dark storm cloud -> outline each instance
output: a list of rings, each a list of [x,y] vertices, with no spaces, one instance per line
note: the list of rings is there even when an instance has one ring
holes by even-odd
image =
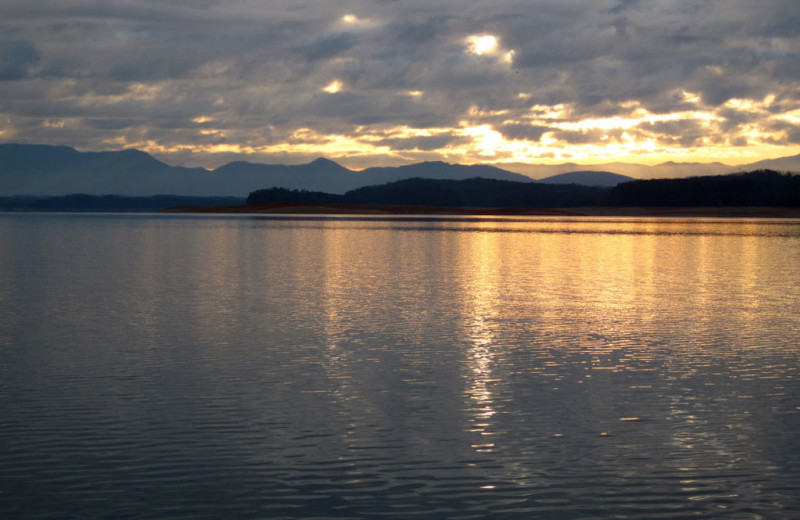
[[[314,41],[305,49],[301,48],[299,49],[304,55],[307,60],[319,60],[333,57],[353,47],[357,43],[357,39],[352,33],[341,33],[320,38]]]
[[[412,16],[407,19],[402,18],[393,20],[387,24],[383,30],[389,39],[404,47],[428,46],[434,43],[446,30],[448,23],[457,21],[457,16],[440,14],[442,15],[430,15],[426,17]],[[388,53],[394,52],[394,49],[387,49]]]
[[[782,144],[800,144],[800,125],[797,125],[786,122],[779,122],[771,125],[770,128],[778,133],[778,137],[774,138],[774,142]]]
[[[131,119],[121,119],[101,118],[96,119],[87,119],[86,124],[94,128],[102,130],[117,130],[131,127],[135,124],[135,120]]]
[[[31,70],[36,63],[40,61],[41,55],[33,43],[25,41],[18,41],[0,41],[0,80],[6,80],[21,79],[29,76]]]
[[[509,139],[516,140],[522,140],[539,141],[544,133],[551,129],[547,126],[531,125],[515,123],[510,123],[508,124],[502,124],[498,129],[499,132]]]
[[[642,108],[655,115],[701,110],[726,112],[714,130],[734,133],[768,115],[776,116],[800,107],[800,5],[794,0],[561,0],[441,0],[435,3],[421,0],[325,2],[278,0],[267,1],[117,0],[95,3],[76,0],[0,1],[0,117],[2,137],[67,142],[77,134],[90,146],[112,136],[125,140],[157,139],[165,147],[203,142],[270,144],[303,127],[326,133],[354,135],[368,127],[456,128],[489,124],[508,139],[538,142],[550,127],[568,144],[609,138],[609,132],[558,129],[548,120],[529,121],[534,107],[564,105],[567,119],[629,117]],[[730,99],[762,100],[771,95],[774,101],[757,112],[727,108]],[[430,151],[435,143],[454,144],[440,137],[411,142],[391,141],[389,145]],[[637,130],[676,140],[682,136],[657,124]],[[470,36],[493,35],[495,46],[470,49]],[[683,135],[683,142],[697,143],[696,130]],[[323,91],[336,81],[341,85],[339,92]],[[784,141],[796,134],[782,129]]]
[[[774,39],[784,37],[797,40],[797,29],[791,32],[780,13],[796,19],[798,8],[787,2],[772,2],[750,6],[743,2],[711,2],[661,2],[621,3],[606,11],[585,6],[589,16],[571,11],[569,19],[551,11],[545,14],[545,26],[536,22],[541,16],[533,10],[530,21],[521,18],[513,26],[519,45],[513,66],[533,71],[562,70],[565,75],[565,99],[582,99],[581,107],[591,111],[592,106],[606,99],[638,99],[649,105],[652,99],[660,110],[669,109],[663,106],[664,95],[678,87],[698,91],[708,105],[719,105],[731,98],[746,96],[755,90],[773,89],[772,82],[758,83],[751,76],[775,67],[788,51],[775,52],[781,44]],[[517,35],[535,27],[528,39]]]
[[[787,139],[790,143],[795,144],[800,144],[800,126],[793,126],[787,130]]]

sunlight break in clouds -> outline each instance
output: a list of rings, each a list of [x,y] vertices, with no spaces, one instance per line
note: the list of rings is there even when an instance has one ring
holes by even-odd
[[[494,52],[498,47],[498,41],[496,37],[492,35],[481,35],[479,36],[471,36],[467,38],[467,40],[469,51],[475,54],[480,55],[488,54]]]
[[[352,14],[346,14],[342,16],[341,21],[344,24],[348,26],[366,28],[374,25],[375,21],[370,19],[360,17],[356,15]]]
[[[326,86],[322,88],[322,91],[332,94],[338,93],[342,90],[343,86],[342,82],[338,80],[334,80]]]
[[[501,62],[508,64],[512,64],[515,53],[514,49],[501,52],[501,48],[497,37],[492,35],[474,35],[466,38],[467,52],[480,56],[487,55],[495,56],[499,58]]]

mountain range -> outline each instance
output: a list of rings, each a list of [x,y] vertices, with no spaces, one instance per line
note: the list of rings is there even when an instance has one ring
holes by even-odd
[[[590,165],[583,165],[575,163],[565,163],[553,165],[517,163],[504,164],[504,167],[512,171],[523,174],[535,179],[549,178],[556,175],[576,171],[612,172],[638,179],[682,178],[696,176],[720,175],[759,170],[771,170],[787,172],[800,172],[800,155],[764,160],[742,165],[733,166],[718,162],[703,163],[697,162],[680,162],[670,161],[655,165],[646,165],[633,163],[615,162]]]
[[[42,145],[0,144],[0,196],[26,195],[53,196],[80,193],[95,195],[110,194],[132,196],[171,194],[190,196],[236,196],[245,197],[254,190],[270,187],[321,191],[340,194],[359,187],[386,183],[413,177],[436,179],[461,179],[478,177],[531,183],[530,177],[486,165],[460,165],[441,162],[428,162],[392,168],[370,168],[360,171],[353,171],[323,157],[303,165],[273,165],[235,161],[212,170],[167,165],[144,152],[132,149],[108,152],[80,152],[70,147]]]
[[[550,171],[555,174],[538,181],[549,183],[571,183],[596,186],[612,186],[633,178],[616,172],[626,173],[622,163],[590,167],[575,165],[573,170],[540,165],[518,165],[518,173],[488,165],[463,165],[440,162],[428,162],[396,167],[375,167],[357,171],[350,170],[328,159],[320,158],[303,165],[261,164],[236,160],[212,170],[169,165],[144,152],[133,149],[104,152],[83,152],[64,146],[21,144],[0,144],[0,196],[30,195],[39,196],[55,196],[79,193],[102,195],[147,196],[165,194],[188,196],[224,196],[245,197],[253,191],[271,187],[316,191],[339,194],[361,187],[384,184],[408,178],[455,180],[479,177],[504,181],[533,182],[529,172],[538,166],[540,173]],[[737,168],[715,163],[706,164],[667,163],[650,168],[655,174],[644,178],[664,177],[663,171],[675,172],[669,176],[706,175],[735,172]],[[752,167],[800,171],[800,156],[755,163]]]

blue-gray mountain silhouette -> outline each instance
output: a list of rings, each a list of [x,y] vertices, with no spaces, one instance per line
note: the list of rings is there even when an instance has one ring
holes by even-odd
[[[253,191],[273,187],[341,194],[357,188],[383,184],[409,178],[423,178],[443,180],[457,180],[477,177],[518,182],[532,182],[530,177],[487,165],[462,165],[439,162],[429,162],[397,167],[378,167],[356,172],[324,158],[301,165],[258,164],[241,161],[232,162],[211,170],[168,165],[143,152],[134,149],[108,152],[80,152],[70,147],[60,146],[16,144],[0,144],[0,197],[21,195],[58,196],[80,193],[94,195],[148,196],[167,194],[185,196],[230,196],[243,198]],[[773,169],[781,171],[800,171],[800,155],[763,161],[734,168],[719,164],[702,165],[685,163],[665,164],[647,168],[657,177],[661,177],[668,171],[680,176],[710,170],[704,174],[718,174],[721,167],[731,172],[752,169]],[[629,178],[606,171],[581,171],[552,176],[537,182],[550,183],[569,183],[594,186],[611,186]],[[626,165],[615,163],[621,168]]]
[[[190,168],[168,165],[141,151],[131,150],[108,152],[81,152],[69,147],[42,145],[0,144],[0,196],[21,195],[51,196],[74,194],[144,196],[167,194],[194,196],[234,196],[245,197],[252,191],[267,187],[279,187],[341,194],[352,189],[414,177],[438,179],[461,179],[481,177],[522,182],[532,182],[529,177],[489,166],[469,166],[436,162],[430,162],[392,168],[371,168],[361,171],[352,171],[330,160],[322,158],[300,165],[281,165],[261,164],[237,161],[226,164],[212,171],[201,168]]]
[[[61,146],[7,144],[0,146],[0,195],[27,194],[41,196],[80,193],[103,195],[111,194],[141,196],[161,194],[213,195],[217,193],[191,188],[192,183],[208,175],[206,170],[199,168],[172,167],[139,150],[128,150],[109,152],[79,152],[73,148]]]

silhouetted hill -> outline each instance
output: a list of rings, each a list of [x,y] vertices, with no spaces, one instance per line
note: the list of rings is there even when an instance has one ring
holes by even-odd
[[[248,204],[258,204],[286,202],[321,204],[464,207],[543,207],[550,208],[600,204],[608,189],[571,185],[552,185],[479,178],[461,180],[412,178],[379,185],[359,188],[340,195],[279,188],[263,189],[251,193],[247,200]]]
[[[543,178],[537,182],[552,184],[575,184],[589,186],[597,186],[612,187],[623,182],[635,180],[634,178],[627,176],[604,171],[574,171]]]
[[[360,186],[367,186],[392,182],[404,179],[415,178],[460,180],[479,177],[487,179],[506,180],[520,182],[533,182],[529,177],[487,165],[465,165],[451,164],[439,161],[432,161],[397,167],[374,167],[363,170],[359,174],[367,183]]]
[[[596,205],[602,202],[607,189],[573,185],[552,185],[528,182],[517,182],[493,179],[477,178],[462,180],[413,178],[382,185],[360,188],[346,193],[344,197],[348,204],[371,204],[464,207],[539,207],[552,208]]]
[[[611,190],[605,204],[609,206],[655,206],[678,207],[749,206],[800,206],[800,175],[783,174],[770,170],[761,170],[747,173],[675,179],[642,180],[619,184]]]
[[[613,188],[583,186],[575,184],[552,184],[508,181],[478,178],[462,180],[413,178],[351,190],[342,196],[301,190],[288,190],[277,188],[255,191],[248,199],[249,204],[278,202],[326,203],[373,205],[448,207],[521,207],[558,208],[600,206],[678,207],[741,206],[800,206],[800,175],[783,174],[766,170],[747,173],[704,177],[625,182]]]

